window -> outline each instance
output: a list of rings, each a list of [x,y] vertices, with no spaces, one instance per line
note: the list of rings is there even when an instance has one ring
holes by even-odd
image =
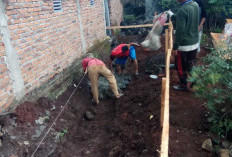
[[[61,0],[53,0],[54,11],[57,12],[58,11],[62,11],[62,4]]]
[[[90,0],[91,7],[92,6],[94,5],[94,0]]]

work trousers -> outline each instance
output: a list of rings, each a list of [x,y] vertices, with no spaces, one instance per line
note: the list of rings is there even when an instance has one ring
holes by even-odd
[[[93,96],[93,98],[97,104],[99,103],[99,99],[98,98],[99,94],[98,89],[98,81],[99,75],[103,75],[108,81],[112,91],[114,93],[115,97],[119,97],[119,95],[116,80],[113,74],[106,66],[98,65],[96,66],[92,66],[88,67],[88,76],[90,80],[91,84],[91,89]]]
[[[190,72],[191,72],[193,67],[196,63],[196,59],[197,49],[190,51],[179,51],[178,50],[177,55],[175,59],[175,64],[177,69],[180,82],[182,85],[187,86],[187,78],[189,74],[190,76]]]

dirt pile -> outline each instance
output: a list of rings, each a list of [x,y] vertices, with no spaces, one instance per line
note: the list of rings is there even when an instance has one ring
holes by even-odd
[[[161,52],[153,56],[147,58],[145,62],[145,72],[148,74],[158,74],[162,72],[164,70],[165,66],[165,53]]]

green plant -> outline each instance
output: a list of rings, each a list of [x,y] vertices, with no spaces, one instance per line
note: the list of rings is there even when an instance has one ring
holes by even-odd
[[[120,36],[121,30],[122,29],[114,29],[114,35],[116,38]]]
[[[222,33],[222,32],[224,28],[217,27],[213,27],[209,30],[212,32],[217,33]]]
[[[124,20],[125,22],[129,21],[133,21],[136,20],[136,16],[133,14],[129,15],[124,15]]]
[[[211,131],[219,135],[224,138],[228,138],[228,135],[232,135],[232,77],[232,59],[231,61],[232,55],[231,50],[213,50],[203,61],[204,65],[199,66],[194,68],[191,74],[190,81],[195,83],[194,88],[196,92],[196,96],[202,98],[206,100],[208,109],[210,112],[210,118],[208,119],[211,124]]]
[[[201,37],[201,45],[203,46],[207,45],[208,41],[209,41],[209,37],[207,36],[208,35],[203,33]]]
[[[69,132],[67,131],[69,130],[65,129],[63,130],[59,133],[59,137],[61,138],[65,137],[63,136]]]
[[[162,11],[165,11],[170,9],[174,12],[176,12],[179,7],[179,5],[176,1],[170,0],[160,0],[158,3],[158,4]]]

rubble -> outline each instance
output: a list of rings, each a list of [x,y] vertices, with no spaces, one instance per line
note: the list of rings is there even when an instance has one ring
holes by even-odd
[[[110,98],[114,98],[114,96],[112,92],[108,82],[106,78],[104,77],[99,77],[98,84],[99,94],[99,98],[101,99]],[[131,76],[129,75],[119,75],[115,74],[115,77],[117,81],[118,90],[121,91],[125,89],[131,80]],[[90,80],[89,82],[88,80],[88,85],[91,86]]]

